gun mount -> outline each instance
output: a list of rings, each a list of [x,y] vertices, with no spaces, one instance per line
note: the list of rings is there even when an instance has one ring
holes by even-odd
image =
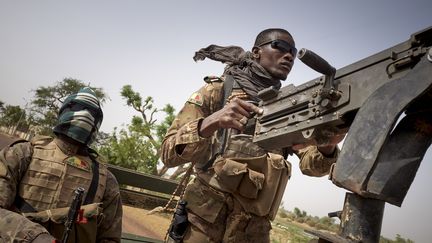
[[[357,112],[368,97],[383,85],[405,76],[410,73],[419,61],[426,58],[431,45],[432,29],[428,29],[412,35],[410,40],[340,69],[335,72],[334,81],[328,68],[320,64],[316,65],[312,63],[323,63],[316,60],[317,55],[306,55],[302,59],[302,52],[311,53],[310,51],[303,49],[299,52],[299,57],[311,66],[319,67],[314,69],[326,75],[297,86],[289,85],[284,87],[277,91],[271,88],[264,90],[259,94],[262,100],[260,105],[264,110],[263,114],[257,117],[257,122],[255,131],[254,142],[265,148],[270,149],[289,147],[295,143],[306,143],[312,139],[324,144],[328,136],[338,132],[346,132],[352,123]],[[399,90],[397,95],[403,95],[404,90]]]
[[[299,53],[299,58],[313,69],[325,75],[298,86],[290,85],[277,90],[271,88],[262,91],[259,95],[262,100],[259,105],[265,111],[257,117],[253,141],[268,150],[289,147],[295,144],[307,143],[314,139],[318,144],[326,144],[332,135],[348,132],[341,153],[330,174],[330,178],[334,184],[355,193],[348,193],[342,214],[339,236],[327,236],[320,232],[314,232],[325,242],[378,242],[385,201],[400,207],[414,178],[418,168],[432,140],[432,48],[432,27],[411,35],[409,40],[340,69],[336,70],[323,59],[314,53],[303,48]],[[401,113],[405,113],[399,121]]]

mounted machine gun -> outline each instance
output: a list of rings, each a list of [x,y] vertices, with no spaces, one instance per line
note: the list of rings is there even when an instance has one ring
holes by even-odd
[[[271,87],[259,93],[261,99],[260,106],[265,111],[256,117],[255,131],[253,141],[268,150],[289,147],[295,144],[307,143],[313,139],[319,144],[325,144],[332,135],[348,132],[340,155],[329,176],[333,183],[354,193],[347,193],[344,208],[341,215],[341,226],[338,236],[329,236],[320,232],[314,232],[325,242],[378,242],[380,234],[383,211],[385,201],[400,207],[414,178],[418,168],[432,140],[432,27],[412,34],[409,40],[352,64],[337,70],[320,57],[309,50],[303,49],[299,52],[299,59],[315,70],[324,75],[298,86],[290,85],[277,90]],[[397,122],[403,112],[405,116]]]

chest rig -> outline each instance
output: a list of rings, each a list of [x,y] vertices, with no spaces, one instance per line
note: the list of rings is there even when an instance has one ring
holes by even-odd
[[[69,207],[73,197],[73,191],[78,187],[83,187],[86,191],[83,204],[99,203],[102,200],[106,185],[107,170],[106,166],[96,161],[96,156],[90,153],[84,154],[67,154],[61,150],[56,141],[51,138],[43,137],[32,141],[33,151],[32,159],[19,185],[18,192],[18,196],[26,205],[30,205],[34,210],[29,211],[41,211],[58,208]]]
[[[217,132],[217,136],[216,141],[212,149],[212,155],[208,162],[202,166],[198,166],[200,170],[207,171],[211,167],[218,156],[231,157],[239,157],[262,156],[267,152],[252,142],[252,138],[255,128],[254,123],[247,122],[244,131],[240,133],[240,132],[234,129],[219,129]],[[222,90],[223,94],[220,102],[219,109],[223,108],[228,103],[235,98],[237,98],[259,105],[249,97],[231,75],[226,75],[224,81]]]
[[[256,144],[252,142],[253,134],[255,127],[246,125],[245,129],[241,133],[234,129],[222,129],[218,132],[217,137],[218,143],[216,143],[217,148],[213,150],[212,156],[203,169],[210,173],[198,173],[199,180],[219,190],[230,193],[242,206],[245,211],[260,216],[265,216],[273,220],[279,207],[288,180],[291,174],[291,164],[285,160],[283,150],[273,151],[267,151]],[[249,102],[250,98],[234,80],[232,76],[226,76],[223,90],[224,94],[222,103],[220,107],[223,107],[234,98],[238,98]]]

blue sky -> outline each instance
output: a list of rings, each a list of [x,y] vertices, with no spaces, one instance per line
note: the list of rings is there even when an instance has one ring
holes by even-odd
[[[144,96],[153,96],[157,108],[169,103],[178,110],[192,93],[204,84],[202,78],[207,75],[220,75],[224,65],[213,61],[195,62],[191,59],[195,51],[210,44],[238,45],[250,50],[257,33],[266,28],[273,27],[285,28],[291,32],[299,48],[305,47],[318,53],[338,69],[408,39],[411,34],[432,25],[432,0],[397,1],[386,0],[376,1],[331,0],[323,1],[304,0],[300,1],[165,1],[113,0],[97,1],[0,1],[0,100],[8,104],[24,106],[31,97],[31,91],[40,86],[48,86],[67,77],[75,78],[105,89],[111,100],[104,105],[104,122],[101,129],[106,132],[129,122],[134,113],[126,106],[119,93],[122,86],[129,84]],[[432,235],[432,229],[428,221],[432,216],[430,208],[432,193],[426,187],[431,184],[430,174],[432,153],[430,148],[401,208],[386,205],[382,234],[392,238],[398,233],[417,242],[428,242]],[[341,209],[345,191],[335,186],[326,178],[312,178],[299,174],[297,158],[291,158],[294,170],[284,197],[284,204],[287,209],[298,207],[314,215],[324,216],[328,212]],[[297,60],[285,84],[292,83],[297,85],[320,76]]]

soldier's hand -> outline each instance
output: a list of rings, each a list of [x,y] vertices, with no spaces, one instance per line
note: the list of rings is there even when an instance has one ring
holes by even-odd
[[[344,138],[346,134],[344,133],[342,134],[336,134],[330,137],[326,144],[318,144],[315,140],[311,139],[308,143],[300,144],[296,144],[291,147],[294,151],[297,151],[301,149],[305,148],[309,146],[317,146],[318,150],[325,155],[331,155],[333,154],[336,147]]]
[[[264,111],[262,109],[255,105],[246,101],[237,98],[233,98],[225,107],[205,118],[201,123],[199,130],[200,136],[204,137],[208,137],[212,136],[214,132],[220,128],[233,128],[242,131],[247,123],[248,119],[252,117],[256,114],[260,114]]]
[[[39,235],[31,242],[34,243],[51,243],[58,242],[54,237],[47,233],[44,233]]]

